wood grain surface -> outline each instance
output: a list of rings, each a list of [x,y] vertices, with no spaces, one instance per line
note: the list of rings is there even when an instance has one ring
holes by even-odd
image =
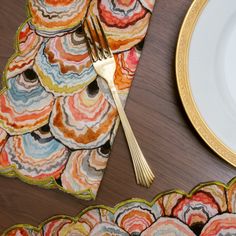
[[[175,73],[175,52],[178,35],[184,17],[192,1],[188,0],[157,0],[144,48],[143,54],[136,75],[126,108],[128,116],[141,147],[156,176],[156,180],[149,190],[136,185],[129,154],[122,128],[120,127],[112,152],[108,166],[96,201],[88,202],[80,200],[56,190],[47,190],[25,184],[18,180],[0,177],[0,232],[14,224],[25,223],[36,225],[54,215],[63,214],[74,216],[87,206],[101,204],[112,206],[121,201],[134,197],[143,198],[150,200],[159,192],[176,188],[189,191],[196,185],[201,182],[217,180],[226,183],[236,175],[235,169],[218,157],[201,139],[187,118],[178,94]],[[13,52],[14,36],[18,26],[26,19],[25,6],[26,0],[1,0],[0,5],[0,70],[2,71],[8,58]]]

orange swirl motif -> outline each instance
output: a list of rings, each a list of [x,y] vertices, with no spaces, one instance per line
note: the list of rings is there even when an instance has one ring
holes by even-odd
[[[89,10],[88,15],[94,17],[99,16],[101,22],[108,39],[111,49],[115,52],[119,52],[131,49],[134,46],[143,40],[146,34],[151,14],[148,10],[141,5],[139,1],[130,1],[128,6],[122,2],[115,1],[109,0],[92,0]]]
[[[27,69],[33,66],[34,62],[34,60],[43,41],[43,38],[37,35],[30,27],[27,21],[20,30],[18,34],[18,50],[15,55],[11,58],[6,69],[6,73],[7,79],[14,77],[17,75],[22,73]]]
[[[50,37],[57,35],[61,35],[65,33],[78,27],[85,16],[87,9],[90,0],[77,0],[55,1],[51,0],[46,1],[42,0],[29,0],[29,10],[32,18],[31,22],[39,34],[43,36]]]

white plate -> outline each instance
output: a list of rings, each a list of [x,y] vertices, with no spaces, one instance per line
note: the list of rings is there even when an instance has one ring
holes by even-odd
[[[212,149],[216,151],[220,156],[236,167],[236,0],[195,0],[192,5],[186,17],[181,30],[178,43],[176,58],[176,66],[177,78],[180,95],[187,113],[195,128]]]

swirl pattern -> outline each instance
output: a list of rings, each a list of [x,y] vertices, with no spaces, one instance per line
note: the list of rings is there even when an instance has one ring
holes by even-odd
[[[231,206],[235,204],[234,193],[235,195],[236,177],[228,185],[224,185],[220,182],[201,184],[188,194],[178,191],[174,191],[160,194],[155,197],[151,203],[141,199],[132,199],[119,203],[116,207],[112,208],[104,206],[98,206],[90,207],[82,211],[78,217],[58,216],[52,218],[45,222],[38,228],[27,225],[15,226],[5,232],[4,236],[33,236],[36,231],[40,236],[55,235],[81,235],[85,236],[89,235],[98,236],[102,235],[115,236],[126,236],[130,235],[145,236],[211,236],[227,236],[236,234],[236,216],[234,212],[231,212]]]
[[[201,235],[202,236],[214,235],[218,236],[225,235],[223,236],[230,235],[234,235],[236,232],[236,215],[226,213],[221,215],[220,215],[213,218],[207,223],[202,232]]]
[[[75,93],[84,88],[96,78],[96,74],[89,56],[85,40],[83,34],[80,32],[75,31],[75,32],[61,37],[57,37],[50,39],[42,45],[40,49],[36,58],[36,63],[34,64],[34,68],[39,77],[42,84],[48,92],[52,92],[55,96],[68,95]]]
[[[166,217],[163,217],[158,220],[152,225],[142,233],[142,236],[149,236],[153,235],[164,236],[170,235],[179,236],[196,236],[187,225],[183,224],[180,220]]]
[[[57,35],[61,35],[66,33],[76,28],[80,25],[82,21],[85,16],[89,2],[89,0],[61,0],[57,1],[53,0],[29,0],[29,10],[32,17],[31,24],[36,29],[37,33],[47,37],[51,37]]]
[[[100,146],[104,144],[109,140],[111,132],[115,122],[117,113],[116,109],[106,100],[103,94],[97,86],[96,80],[81,92],[76,94],[72,96],[64,97],[60,97],[56,99],[55,105],[52,112],[50,120],[51,131],[53,135],[66,145],[72,149],[78,149],[95,148]]]
[[[40,179],[44,179],[48,177],[53,177],[56,179],[59,177],[64,168],[70,153],[68,149],[60,143],[54,139],[50,133],[44,131],[45,129],[43,126],[43,128],[34,132],[30,133],[20,136],[14,136],[9,138],[4,148],[3,153],[6,153],[6,157],[9,165],[14,166],[17,170],[23,174],[28,177]]]
[[[10,177],[16,176],[27,183],[49,188],[56,188],[82,199],[90,200],[95,199],[109,159],[111,146],[114,140],[119,124],[118,114],[109,88],[106,82],[95,73],[84,36],[83,24],[85,20],[91,21],[91,17],[98,17],[107,35],[110,46],[114,53],[116,68],[114,82],[124,107],[136,70],[154,3],[152,0],[29,0],[27,6],[29,17],[20,27],[17,33],[16,51],[7,64],[4,74],[5,87],[0,96],[0,174]],[[132,231],[134,221],[140,219],[140,215],[146,215],[145,223],[146,227],[157,218],[150,216],[148,211],[137,209],[133,206],[131,212],[136,211],[135,217],[131,220],[126,221],[126,213],[122,212],[122,230],[117,228],[111,220],[109,224],[100,226],[93,230],[94,235],[106,229],[106,234],[112,234],[116,232],[123,234],[125,230]],[[77,224],[75,231],[73,223],[66,222],[67,226],[61,226],[65,232],[75,232],[79,231],[82,235],[92,230],[91,225]],[[18,229],[17,234],[33,234],[36,232]],[[140,231],[144,228],[140,220]],[[55,223],[55,232],[59,229]],[[111,214],[105,216],[110,219]]]
[[[14,135],[22,134],[28,132],[35,130],[39,128],[48,122],[49,118],[53,105],[54,100],[53,96],[45,91],[45,90],[40,84],[37,77],[34,72],[35,71],[29,69],[23,73],[15,77],[8,80],[8,90],[3,93],[0,97],[0,124],[9,134]]]
[[[17,75],[22,73],[26,70],[32,67],[34,63],[34,60],[43,41],[43,38],[37,35],[34,30],[32,30],[27,21],[27,23],[23,24],[23,25],[19,30],[17,38],[18,43],[18,52],[13,57],[10,61],[7,68],[7,79],[17,76]]]
[[[122,1],[104,0],[93,0],[90,4],[89,12],[89,16],[98,16],[101,22],[108,39],[109,44],[113,52],[119,52],[123,51],[128,50],[142,41],[146,34],[151,14],[146,8],[144,8],[140,2],[131,0],[126,2]]]
[[[61,181],[64,189],[75,192],[83,191],[87,189],[91,189],[92,193],[96,195],[106,167],[108,159],[110,152],[110,145],[106,143],[102,148],[86,151],[77,151],[73,152],[71,156],[61,177]]]

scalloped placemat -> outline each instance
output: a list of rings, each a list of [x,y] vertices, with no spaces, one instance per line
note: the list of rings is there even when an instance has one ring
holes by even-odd
[[[92,206],[82,211],[78,216],[74,217],[60,215],[48,219],[37,227],[25,224],[16,225],[5,231],[4,236],[33,236],[62,235],[73,236],[77,235],[104,236],[126,236],[131,235],[150,236],[154,235],[161,236],[168,236],[172,235],[181,236],[211,236],[236,235],[236,177],[226,185],[219,182],[215,182],[200,184],[188,194],[178,190],[158,194],[151,203],[141,199],[132,199],[120,203],[113,208],[105,206]]]
[[[20,26],[16,36],[15,53],[8,61],[3,77],[4,87],[0,96],[0,174],[10,177],[17,177],[27,183],[47,188],[56,188],[82,199],[90,200],[95,198],[105,170],[119,122],[115,105],[106,82],[97,76],[91,62],[87,49],[82,28],[83,21],[94,15],[98,16],[107,35],[110,46],[115,55],[117,66],[114,80],[124,105],[137,67],[155,0],[116,1],[110,0],[70,0],[64,1],[46,0],[29,0],[27,5],[28,19]]]

